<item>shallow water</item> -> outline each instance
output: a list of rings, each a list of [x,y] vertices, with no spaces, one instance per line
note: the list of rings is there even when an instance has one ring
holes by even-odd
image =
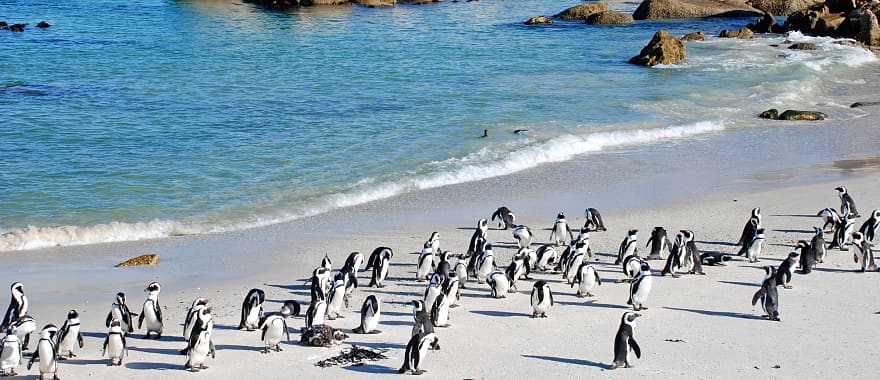
[[[0,60],[0,110],[5,122],[0,131],[0,232],[0,251],[228,230],[273,223],[416,190],[493,177],[610,148],[638,155],[642,144],[665,144],[759,126],[753,115],[767,107],[800,108],[820,106],[841,121],[864,114],[828,101],[828,89],[848,80],[857,85],[864,72],[877,69],[876,57],[863,50],[795,35],[787,39],[818,41],[820,51],[794,51],[767,46],[786,37],[747,41],[714,39],[689,45],[686,65],[649,69],[626,64],[660,26],[676,34],[702,29],[712,36],[724,28],[740,28],[748,19],[693,20],[606,27],[560,22],[551,26],[527,27],[520,23],[531,15],[556,13],[577,1],[481,1],[374,9],[347,6],[311,8],[284,13],[226,1],[8,1],[0,5],[0,18],[17,22],[49,21],[53,28],[14,34],[0,31],[0,55],[16,58]],[[529,129],[525,135],[512,134],[514,129]],[[487,128],[491,138],[477,138]]]

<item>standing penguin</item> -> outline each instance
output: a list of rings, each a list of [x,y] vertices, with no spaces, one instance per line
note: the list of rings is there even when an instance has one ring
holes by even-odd
[[[128,356],[128,351],[125,334],[123,329],[121,321],[114,319],[110,324],[110,328],[104,341],[103,345],[102,356],[108,356],[110,361],[109,366],[121,366],[123,361],[124,356]]]
[[[453,272],[454,272],[459,283],[459,288],[466,289],[466,284],[468,280],[467,265],[461,258],[456,263],[456,264],[453,268]]]
[[[18,341],[22,343],[22,349],[26,352],[29,348],[30,336],[36,329],[36,323],[33,317],[28,315],[24,315],[11,325],[7,331],[11,334],[18,336]]]
[[[539,280],[534,283],[531,295],[531,304],[533,311],[531,317],[534,318],[539,317],[546,318],[550,307],[554,305],[552,293],[549,284],[543,280]]]
[[[526,271],[526,267],[525,262],[523,257],[514,257],[509,266],[505,269],[505,274],[507,277],[510,284],[510,289],[508,290],[510,293],[514,293],[518,290],[516,285],[519,279],[524,275]]]
[[[566,220],[564,213],[560,212],[557,216],[553,226],[551,226],[551,232],[549,240],[557,245],[557,246],[566,245],[572,240],[574,240],[574,237]]]
[[[608,369],[616,369],[621,367],[628,368],[631,366],[628,360],[629,351],[633,351],[638,359],[641,357],[641,351],[639,346],[634,338],[633,325],[634,320],[642,315],[632,312],[625,312],[622,317],[620,325],[615,338],[614,349],[614,360],[612,366]]]
[[[607,230],[602,219],[602,217],[598,210],[594,208],[587,208],[584,213],[586,221],[584,227],[588,231],[592,232],[599,231],[605,231]]]
[[[828,247],[829,249],[836,247],[842,250],[846,250],[845,246],[849,244],[854,228],[854,221],[847,216],[842,216],[834,228],[834,237],[831,243]]]
[[[783,260],[776,272],[776,285],[782,285],[785,289],[790,289],[793,287],[789,284],[793,274],[793,271],[797,263],[799,254],[796,252],[791,252],[785,260]]]
[[[434,268],[435,255],[433,250],[423,250],[420,254],[418,259],[416,273],[416,281],[421,282],[426,281],[429,275],[434,272],[435,266]]]
[[[436,299],[442,292],[442,288],[438,276],[432,276],[432,278],[425,290],[423,297],[424,304],[428,313],[432,311],[433,306]]]
[[[57,370],[56,351],[55,338],[58,331],[56,325],[48,324],[43,328],[38,345],[27,365],[29,371],[35,361],[39,360],[39,365],[40,379],[46,380],[47,379],[58,380]]]
[[[880,210],[873,210],[870,218],[865,221],[859,229],[859,230],[863,235],[865,240],[870,242],[874,242],[875,238],[880,234]]]
[[[368,270],[372,269],[380,263],[382,256],[387,256],[390,260],[393,256],[393,250],[388,247],[378,247],[373,250],[368,260],[364,270]]]
[[[482,245],[486,240],[488,228],[488,221],[485,219],[481,219],[477,222],[477,226],[471,237],[467,253],[469,255],[474,255],[481,249]]]
[[[661,276],[665,276],[667,274],[671,274],[673,278],[678,278],[677,270],[681,267],[681,258],[686,252],[686,243],[684,240],[684,236],[680,231],[676,236],[675,242],[666,261],[664,268],[661,272]]]
[[[142,329],[144,326],[144,322],[146,318],[146,326],[145,339],[149,339],[151,333],[155,335],[155,339],[161,339],[163,328],[162,312],[158,297],[161,290],[161,285],[157,282],[151,282],[144,291],[148,292],[148,297],[143,305],[142,313],[140,314],[138,322],[138,329]]]
[[[593,297],[593,294],[589,293],[597,286],[600,286],[602,282],[597,270],[594,266],[587,263],[583,263],[579,266],[572,288],[576,284],[578,284],[578,289],[575,295],[579,298],[588,297]]]
[[[495,264],[493,251],[491,243],[486,245],[476,264],[476,277],[477,281],[481,284],[485,282],[487,276],[495,270]]]
[[[736,245],[741,246],[745,244],[750,241],[754,234],[757,229],[762,227],[762,215],[759,207],[752,209],[750,217],[744,227],[740,238]],[[739,255],[742,256],[745,252],[741,250]]]
[[[0,376],[17,376],[17,370],[21,363],[23,352],[21,343],[17,336],[13,334],[7,334],[0,342]]]
[[[669,239],[666,231],[663,227],[657,226],[652,230],[651,236],[646,245],[646,247],[651,246],[651,251],[647,258],[649,260],[662,260],[662,252],[667,251],[665,252],[671,253],[671,248],[672,244]]]
[[[0,330],[4,331],[17,321],[18,319],[27,314],[29,307],[28,298],[25,296],[24,291],[23,284],[19,282],[14,282],[10,288],[11,296],[10,303],[5,314],[3,321],[0,325]]]
[[[376,262],[373,266],[373,270],[370,284],[368,285],[371,287],[383,288],[384,286],[383,282],[387,278],[390,267],[390,260],[392,256],[392,252],[390,250],[386,250],[381,253]]]
[[[327,253],[325,253],[325,255],[322,260],[320,266],[326,269],[328,272],[332,270],[332,261],[329,257]]]
[[[856,218],[860,217],[854,201],[850,194],[845,186],[840,186],[834,189],[838,192],[838,195],[841,202],[840,213],[842,217]]]
[[[504,227],[502,228],[506,230],[510,228],[514,227],[515,219],[515,215],[506,207],[503,206],[499,208],[492,214],[491,219],[494,222],[496,218],[500,220],[498,221],[499,228]]]
[[[420,375],[427,371],[419,368],[426,358],[429,348],[433,347],[439,344],[439,338],[433,333],[413,335],[406,346],[404,362],[398,372],[402,374],[408,371],[415,375]]]
[[[743,245],[743,247],[746,251],[746,255],[750,263],[754,263],[758,262],[764,246],[765,238],[764,228],[758,228],[754,235],[750,241]]]
[[[554,265],[558,255],[556,249],[549,244],[545,244],[538,248],[536,252],[536,269],[540,271],[546,271],[551,269]]]
[[[361,309],[361,322],[359,326],[353,330],[354,333],[363,334],[377,334],[382,332],[376,329],[381,317],[381,306],[378,297],[374,295],[369,295],[364,302]]]
[[[448,322],[449,318],[449,313],[451,302],[451,298],[444,293],[441,292],[436,298],[433,306],[431,310],[431,318],[432,324],[436,327],[446,327],[450,326]]]
[[[689,230],[682,231],[685,240],[687,262],[690,269],[689,273],[692,274],[705,275],[702,269],[701,253],[696,244],[694,231]]]
[[[208,356],[215,358],[216,355],[213,340],[213,328],[214,324],[212,311],[210,307],[206,307],[199,310],[197,317],[197,322],[193,329],[189,344],[188,358],[185,364],[185,369],[195,372],[208,368],[205,364]]]
[[[778,303],[777,280],[778,275],[774,267],[768,265],[765,269],[765,277],[759,290],[754,294],[752,301],[752,306],[756,305],[758,301],[761,301],[762,307],[766,314],[765,316],[769,319],[775,321],[779,321]]]
[[[852,244],[850,249],[856,264],[860,264],[861,267],[860,272],[871,271],[877,271],[877,269],[871,243],[866,240],[861,232],[854,232],[853,237]]]
[[[133,317],[137,316],[137,314],[131,312],[127,304],[127,300],[125,295],[122,291],[116,294],[116,301],[111,306],[111,311],[109,312],[105,321],[105,326],[109,328],[113,320],[119,320],[121,328],[124,334],[132,333],[134,329]]]
[[[586,261],[586,254],[583,248],[583,243],[579,243],[574,249],[574,252],[569,254],[565,261],[562,268],[563,274],[563,279],[567,280],[567,284],[572,284],[577,273],[576,272],[582,263]]]
[[[202,297],[196,297],[187,312],[183,325],[184,327],[182,337],[187,345],[184,349],[180,351],[180,354],[184,355],[188,354],[190,338],[194,327],[197,321],[199,310],[207,306],[208,300]]]
[[[818,227],[814,227],[815,233],[810,243],[811,248],[813,252],[813,256],[815,257],[817,262],[823,263],[826,255],[827,251],[825,244],[824,233],[822,229]]]
[[[57,341],[57,356],[58,360],[64,360],[70,358],[76,357],[73,351],[76,344],[81,349],[83,348],[84,340],[81,330],[79,315],[76,310],[70,310],[68,313],[67,318],[59,331],[59,337]]]
[[[342,272],[350,272],[355,274],[360,271],[362,266],[364,262],[364,255],[359,252],[351,252],[347,258],[342,268]]]
[[[272,350],[278,352],[282,351],[280,344],[283,340],[290,341],[290,336],[286,319],[293,315],[293,308],[285,304],[279,312],[267,313],[260,323],[261,335],[261,339],[264,343],[264,348],[263,353],[267,354]]]
[[[240,322],[238,328],[240,330],[253,331],[259,328],[259,323],[262,318],[263,311],[263,307],[265,300],[265,293],[263,290],[254,288],[247,293],[243,301]]]
[[[800,250],[799,255],[799,269],[802,274],[807,274],[811,273],[816,264],[816,259],[813,255],[813,251],[809,243],[801,239],[797,244],[795,248],[796,250]]]
[[[817,214],[817,216],[822,218],[823,225],[821,229],[831,232],[836,224],[840,221],[841,217],[837,210],[833,208],[827,208],[820,210]],[[828,230],[828,226],[832,226],[832,230]]]
[[[414,323],[411,336],[416,336],[416,335],[433,333],[434,329],[429,315],[424,305],[424,302],[419,300],[412,300],[413,308]],[[439,350],[439,346],[433,348]]]
[[[636,255],[637,241],[637,234],[638,230],[633,229],[628,231],[627,235],[621,243],[619,247],[618,254],[614,265],[620,265],[625,257],[632,255]]]
[[[631,255],[626,257],[623,262],[622,266],[623,274],[625,275],[624,282],[629,282],[633,281],[638,273],[641,269],[641,259],[635,255]]]
[[[343,310],[346,287],[345,289],[345,282],[342,277],[337,277],[334,281],[327,300],[327,305],[326,318],[329,320],[334,320],[339,317],[341,317],[339,313]]]
[[[510,283],[506,273],[498,272],[494,272],[487,277],[486,281],[490,287],[490,296],[494,298],[506,298],[506,294],[510,291]]]
[[[310,292],[311,300],[313,301],[317,299],[325,299],[328,297],[329,291],[333,283],[332,272],[324,267],[317,267],[314,271],[309,281],[310,285]]]
[[[647,261],[641,261],[641,269],[632,283],[630,287],[630,295],[627,304],[632,305],[635,311],[645,310],[649,309],[644,305],[652,289],[652,275],[650,267]]]
[[[513,230],[513,235],[514,239],[516,239],[519,249],[530,247],[533,236],[532,232],[527,226],[521,225],[517,225]]]
[[[318,300],[313,302],[312,302],[306,312],[305,319],[305,327],[306,329],[310,328],[315,325],[319,325],[324,324],[324,321],[327,309],[327,305],[326,301],[322,300]]]

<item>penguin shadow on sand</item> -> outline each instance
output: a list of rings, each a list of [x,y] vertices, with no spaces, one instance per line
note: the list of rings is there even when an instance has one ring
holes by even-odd
[[[630,306],[622,305],[609,304],[596,302],[595,300],[586,300],[581,302],[573,301],[555,301],[553,302],[562,305],[570,306],[593,307],[605,308],[616,309],[630,309]]]
[[[142,347],[141,347],[132,345],[128,347],[129,351],[140,352],[145,353],[165,355],[179,357],[181,356],[179,350],[180,349],[168,348]]]
[[[733,247],[738,245],[735,242],[717,241],[700,240],[696,240],[695,243],[699,244],[710,245],[724,246]]]
[[[374,364],[368,364],[362,363],[349,366],[341,367],[345,370],[361,373],[380,374],[398,374],[398,369],[396,368]]]
[[[551,356],[541,355],[529,355],[523,354],[522,357],[526,358],[535,359],[554,362],[575,365],[596,367],[602,369],[609,369],[613,366],[610,364],[601,363],[584,359],[567,358]]]
[[[786,233],[792,233],[807,234],[812,235],[816,232],[812,230],[794,229],[772,229],[771,231],[775,232]]]
[[[717,282],[725,284],[753,287],[759,287],[762,285],[759,283],[752,283],[733,281],[720,281],[720,280]]]
[[[663,308],[670,310],[681,311],[698,314],[706,316],[714,316],[735,318],[755,320],[761,320],[763,321],[767,319],[759,315],[734,312],[719,311],[707,310],[696,309],[680,308],[664,306]]]
[[[528,313],[510,312],[505,311],[489,310],[471,310],[470,313],[486,316],[493,317],[523,317],[530,318],[532,315]]]
[[[185,370],[184,365],[180,364],[167,363],[163,362],[132,362],[124,364],[126,368],[136,370],[147,370],[158,371],[171,370],[180,371]]]
[[[291,294],[304,297],[310,297],[311,295],[309,286],[304,284],[300,285],[290,284],[292,285],[276,284],[264,284],[265,286],[278,288],[288,290]],[[306,280],[296,280],[300,282],[304,282]]]

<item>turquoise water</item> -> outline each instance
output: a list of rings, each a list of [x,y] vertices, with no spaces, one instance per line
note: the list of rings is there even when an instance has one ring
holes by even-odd
[[[419,189],[496,176],[614,146],[631,146],[721,132],[751,117],[756,103],[800,104],[820,95],[823,82],[843,71],[856,71],[875,58],[861,50],[825,43],[819,52],[783,52],[768,46],[769,41],[713,41],[690,44],[687,65],[649,69],[626,64],[660,26],[678,34],[702,29],[708,34],[745,25],[748,19],[697,20],[604,27],[562,22],[546,27],[523,26],[522,21],[537,14],[554,14],[577,1],[480,1],[375,9],[353,6],[309,8],[290,12],[273,12],[235,1],[130,1],[70,0],[62,1],[6,0],[0,3],[0,20],[32,24],[45,19],[54,26],[43,31],[32,27],[23,33],[0,32],[0,154],[0,244],[0,250],[137,239],[227,230],[277,222]],[[511,133],[514,129],[530,129],[524,136]],[[487,128],[491,138],[477,138]]]

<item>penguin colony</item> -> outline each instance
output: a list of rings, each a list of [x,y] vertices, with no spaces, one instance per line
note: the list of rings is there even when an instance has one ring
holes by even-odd
[[[534,233],[529,227],[515,224],[515,215],[506,207],[500,207],[490,217],[502,230],[511,230],[518,251],[507,267],[500,269],[488,237],[488,219],[479,220],[465,253],[455,255],[440,248],[440,235],[435,231],[422,246],[416,264],[415,280],[425,284],[424,297],[412,301],[413,323],[411,337],[406,344],[399,373],[422,374],[429,351],[440,349],[439,336],[435,329],[451,326],[450,310],[460,303],[460,289],[488,285],[491,298],[504,298],[520,292],[533,271],[558,274],[579,298],[593,296],[604,283],[596,268],[590,244],[590,233],[606,231],[599,211],[592,207],[585,211],[585,223],[576,236],[563,213],[559,213],[550,228],[549,242],[533,250]],[[733,254],[699,252],[693,230],[680,230],[671,241],[665,227],[654,227],[645,247],[651,251],[645,258],[639,253],[638,230],[631,229],[619,245],[614,264],[620,266],[629,289],[628,304],[634,309],[623,313],[613,344],[613,360],[609,368],[631,367],[630,352],[640,359],[642,350],[635,338],[634,323],[647,310],[654,277],[649,260],[665,262],[659,275],[677,278],[684,274],[705,275],[703,265],[720,266],[733,259]],[[877,271],[872,246],[880,231],[880,210],[874,210],[857,231],[854,220],[859,217],[854,201],[844,185],[836,188],[841,202],[840,210],[826,207],[817,213],[822,223],[810,241],[800,240],[778,267],[766,266],[760,288],[751,299],[752,306],[760,304],[768,320],[780,321],[778,286],[791,290],[794,271],[807,275],[824,260],[830,249],[850,250],[858,272]],[[11,299],[0,328],[6,334],[0,342],[0,376],[17,376],[23,364],[31,371],[36,363],[41,379],[59,379],[59,363],[76,356],[85,347],[79,312],[70,309],[60,328],[50,322],[37,331],[37,321],[28,314],[29,304],[23,283],[15,282],[10,287]],[[388,276],[394,250],[379,246],[366,258],[359,252],[351,253],[335,274],[330,259],[326,254],[308,281],[311,299],[304,316],[303,344],[310,345],[317,341],[324,345],[345,339],[347,335],[326,325],[325,321],[340,319],[359,283],[358,274],[364,272],[370,276],[369,287],[382,288]],[[161,339],[167,327],[160,302],[161,284],[153,281],[145,287],[146,296],[139,313],[133,312],[124,293],[117,293],[105,320],[106,331],[101,351],[109,366],[121,366],[128,355],[127,337],[142,330],[144,339]],[[266,293],[260,289],[250,289],[242,302],[238,329],[246,332],[258,330],[264,353],[282,351],[282,344],[291,342],[288,319],[301,314],[301,304],[292,300],[283,302],[279,311],[266,311]],[[197,297],[189,307],[183,322],[181,355],[185,358],[185,369],[195,372],[208,368],[207,363],[216,356],[213,334],[214,323],[212,309],[207,298]],[[765,236],[761,208],[754,208],[736,244],[740,248],[736,254],[751,263],[760,262]],[[378,327],[382,312],[382,302],[377,295],[368,295],[361,307],[359,324],[351,330],[355,334],[380,334]],[[553,290],[546,280],[532,282],[529,314],[533,318],[548,318],[554,305]],[[31,352],[30,341],[34,333],[40,338]]]

